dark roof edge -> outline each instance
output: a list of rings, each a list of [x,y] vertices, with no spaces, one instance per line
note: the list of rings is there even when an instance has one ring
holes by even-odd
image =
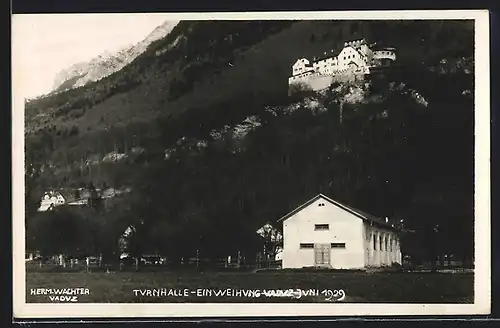
[[[301,205],[296,208],[277,220],[277,222],[283,221],[287,219],[304,208],[308,206],[321,197],[322,194],[319,194],[317,195]]]
[[[369,217],[358,212],[354,209],[335,201],[332,199],[320,193],[282,217],[276,221],[279,222],[284,221],[296,213],[300,211],[314,202],[318,199],[322,198],[334,205],[341,208],[346,211],[365,221],[374,222],[372,223],[377,224],[393,230],[399,230],[399,229],[383,221],[375,220]]]

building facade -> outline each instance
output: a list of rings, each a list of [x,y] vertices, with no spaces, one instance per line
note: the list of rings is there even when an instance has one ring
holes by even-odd
[[[40,202],[40,207],[39,205],[38,211],[46,211],[51,209],[57,206],[63,205],[67,202],[66,201],[62,194],[56,191],[49,191],[44,193]]]
[[[283,239],[282,268],[324,267],[334,269],[362,269],[372,267],[390,266],[396,263],[402,264],[402,258],[398,230],[384,220],[379,219],[348,206],[337,202],[324,195],[320,194],[299,207],[279,220],[283,225]]]
[[[311,62],[305,58],[301,58],[296,61],[292,67],[292,74],[289,78],[289,86],[303,84],[316,91],[326,88],[335,81],[341,82],[352,80],[363,79],[365,75],[370,74],[372,68],[388,66],[396,60],[396,52],[395,48],[374,48],[367,44],[365,39],[351,41],[345,42],[343,48],[337,56],[333,56],[333,50],[329,53],[325,52],[321,58],[316,58]]]

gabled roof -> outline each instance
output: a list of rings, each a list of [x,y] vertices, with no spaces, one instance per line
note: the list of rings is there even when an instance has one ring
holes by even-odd
[[[64,198],[66,203],[72,202],[76,200],[75,193],[73,189],[69,188],[62,188],[57,191],[57,192],[61,194]]]
[[[90,196],[90,191],[87,189],[81,188],[77,189],[73,188],[69,188],[65,187],[65,188],[52,189],[46,192],[56,195],[58,194],[63,197],[66,203],[70,203],[86,199]]]
[[[343,50],[347,48],[351,48],[355,51],[360,55],[362,56],[366,56],[366,55],[360,52],[360,48],[357,48],[351,45],[347,45],[347,47],[346,45],[339,54],[339,56],[341,52],[342,53]]]
[[[392,229],[397,229],[391,224],[386,222],[382,219],[354,208],[350,206],[337,202],[326,196],[322,194],[318,194],[318,195],[314,197],[279,219],[278,222],[283,221],[294,215],[310,205],[320,198],[354,215],[371,224],[375,224],[386,227]]]
[[[304,58],[300,58],[298,59],[297,59],[293,66],[295,66],[300,63],[305,65],[306,66],[310,65],[310,61],[308,59]]]

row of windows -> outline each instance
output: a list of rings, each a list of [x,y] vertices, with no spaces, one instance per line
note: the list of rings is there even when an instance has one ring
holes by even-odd
[[[315,224],[315,230],[329,230],[329,224]]]
[[[323,68],[327,67],[328,63],[329,61],[330,63],[330,65],[328,65],[333,67],[338,65],[336,60],[332,61],[330,60],[326,60],[326,61],[315,63],[314,66],[316,68],[323,67]],[[351,55],[345,56],[342,58],[345,60],[353,58],[357,58],[355,54]],[[366,61],[366,57],[359,56],[357,57],[361,58]],[[300,71],[304,68],[297,68],[298,71]]]
[[[378,250],[393,251],[393,242],[389,242],[386,238],[385,242],[380,237],[379,241],[379,245],[380,243]],[[315,231],[328,230],[329,230],[329,224],[315,224]],[[377,240],[375,237],[373,240],[373,249],[377,251]],[[306,247],[302,247],[302,243],[300,248],[308,248]],[[312,244],[303,244],[306,245],[314,245]],[[314,247],[312,246],[311,246],[309,247]]]
[[[377,53],[385,55],[392,55],[393,53],[389,51],[377,51]]]
[[[312,243],[301,243],[300,246],[301,249],[309,249],[314,248],[314,244]],[[330,244],[331,248],[346,248],[345,243],[332,243]]]
[[[388,242],[387,238],[384,243],[381,237],[379,241],[379,246],[378,250],[383,250],[392,252],[393,250],[393,242]],[[377,250],[377,240],[375,237],[373,240],[373,250]]]
[[[331,66],[337,65],[337,60],[331,60],[329,59],[324,61],[320,61],[318,62],[313,64],[313,66],[320,67],[322,63],[324,67],[325,66],[326,66],[329,62]]]

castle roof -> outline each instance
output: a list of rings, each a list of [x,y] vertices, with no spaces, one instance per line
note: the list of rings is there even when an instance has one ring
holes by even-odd
[[[334,58],[338,56],[324,55],[323,56],[317,57],[314,58],[316,59],[312,62],[315,63],[331,58]]]
[[[310,65],[310,61],[306,58],[300,58],[296,60],[294,64],[295,66],[298,63],[303,63],[307,66],[309,63]]]
[[[363,38],[360,39],[347,41],[344,42],[344,47],[348,46],[352,46],[354,48],[359,48],[361,45],[366,44],[366,40]]]
[[[393,47],[389,47],[379,46],[378,47],[374,47],[374,49],[372,50],[377,51],[387,50],[390,51],[394,51],[397,49]]]

